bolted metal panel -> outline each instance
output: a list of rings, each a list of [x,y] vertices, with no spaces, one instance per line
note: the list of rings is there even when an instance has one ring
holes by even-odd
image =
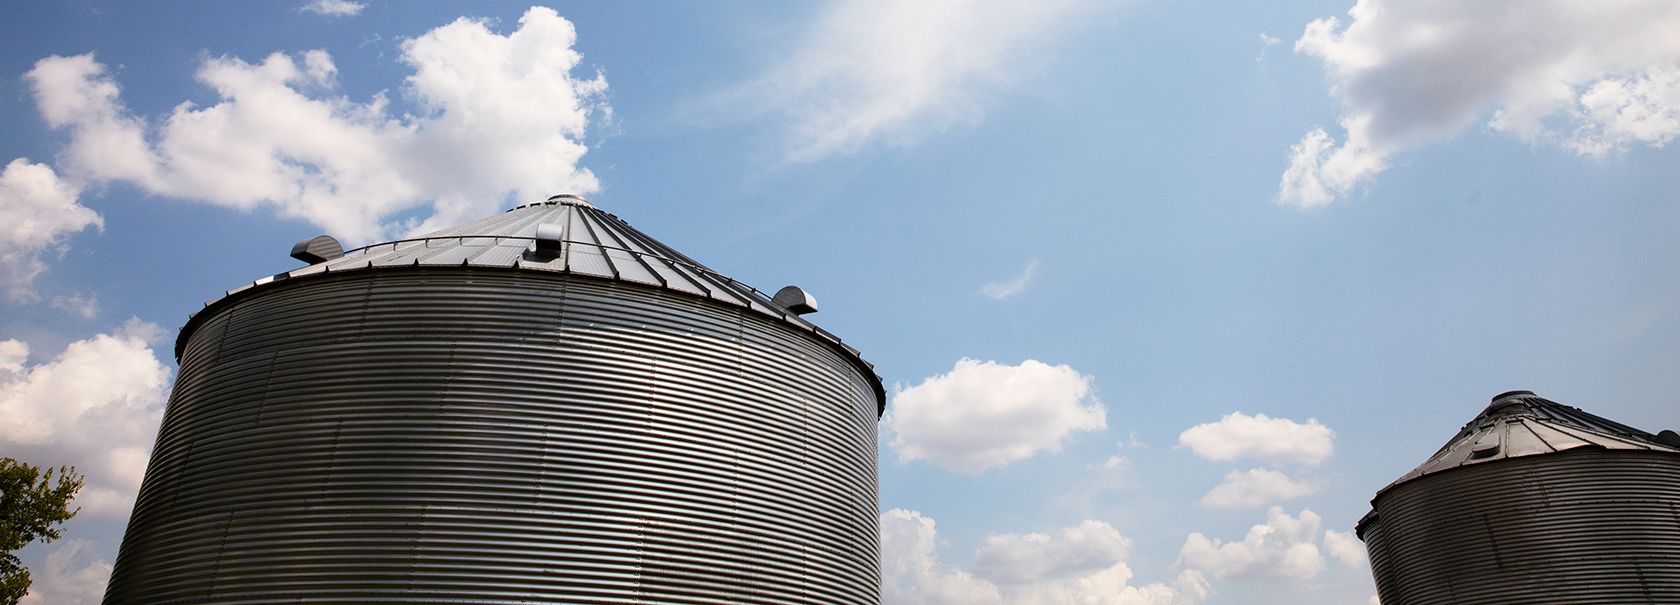
[[[430,265],[423,261],[374,270],[298,272],[218,301],[183,329],[180,373],[108,589],[105,603],[450,602],[495,603],[879,603],[875,444],[879,384],[848,348],[755,306],[661,286],[562,272]],[[727,279],[666,262],[658,266],[717,288]],[[546,216],[503,216],[534,230]],[[427,248],[390,248],[381,254],[412,255]]]
[[[1487,604],[1680,604],[1680,455],[1655,450],[1617,450],[1589,447],[1542,455],[1517,457],[1430,474],[1385,490],[1373,500],[1374,513],[1360,522],[1359,533],[1367,545],[1381,601],[1386,605]]]

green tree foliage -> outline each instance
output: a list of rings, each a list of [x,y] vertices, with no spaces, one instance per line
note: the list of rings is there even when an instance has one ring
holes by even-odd
[[[27,570],[12,552],[39,538],[43,543],[60,538],[62,529],[54,527],[72,518],[81,509],[69,510],[69,502],[83,485],[82,477],[75,473],[74,467],[59,467],[57,485],[53,484],[54,469],[48,467],[43,474],[41,469],[4,457],[0,462],[0,549],[5,552],[0,558],[0,605],[14,605],[26,594],[31,581]]]

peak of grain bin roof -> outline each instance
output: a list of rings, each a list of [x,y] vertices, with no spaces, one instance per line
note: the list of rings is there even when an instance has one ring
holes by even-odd
[[[458,266],[512,268],[560,272],[644,284],[701,296],[783,317],[811,331],[817,328],[771,301],[770,296],[708,268],[639,231],[612,214],[603,212],[587,199],[573,194],[560,194],[541,202],[516,207],[503,213],[410,238],[357,248],[287,275],[294,278],[315,273],[402,266]]]

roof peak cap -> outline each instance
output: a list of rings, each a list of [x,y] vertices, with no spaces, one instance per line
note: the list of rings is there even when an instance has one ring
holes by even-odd
[[[563,193],[550,196],[545,203],[567,205],[595,208],[592,202],[580,195],[569,193]]]

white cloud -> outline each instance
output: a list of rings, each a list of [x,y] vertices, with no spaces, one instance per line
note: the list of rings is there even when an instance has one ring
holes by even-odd
[[[97,557],[97,547],[89,540],[67,539],[56,543],[55,549],[47,557],[45,565],[40,569],[32,569],[30,574],[32,583],[27,595],[19,601],[19,605],[98,605],[102,601],[112,565]]]
[[[1107,523],[1088,519],[1080,526],[1064,528],[1058,536],[1043,534],[1007,534],[990,536],[976,553],[973,568],[975,573],[996,583],[1014,585],[1086,575],[1108,568],[1127,559],[1133,543]]]
[[[547,7],[533,7],[520,20],[520,28],[505,37],[491,32],[483,22],[463,18],[403,43],[403,61],[416,71],[406,81],[415,106],[410,113],[393,110],[382,92],[364,104],[328,94],[338,71],[326,51],[309,51],[296,58],[276,52],[256,65],[228,56],[205,59],[197,78],[215,90],[221,101],[206,108],[183,102],[154,128],[122,106],[117,84],[92,55],[43,58],[27,75],[42,115],[52,127],[70,129],[72,141],[59,158],[62,171],[86,181],[125,180],[155,194],[244,209],[268,204],[285,216],[306,219],[353,243],[400,231],[431,229],[494,211],[509,195],[528,201],[561,192],[587,193],[599,188],[593,173],[577,165],[587,149],[581,142],[595,110],[604,111],[605,79],[579,80],[569,75],[582,59],[572,47],[577,37],[572,24]],[[430,203],[432,216],[419,224],[381,224],[385,218]]]
[[[1282,418],[1269,418],[1263,413],[1251,417],[1237,412],[1225,416],[1217,423],[1201,424],[1186,430],[1179,437],[1179,447],[1189,447],[1197,456],[1210,460],[1229,460],[1246,457],[1276,463],[1289,462],[1315,466],[1334,453],[1334,431],[1311,418],[1304,425]]]
[[[1198,571],[1183,570],[1172,587],[1159,583],[1131,587],[1132,572],[1125,562],[1132,543],[1106,523],[1091,520],[1049,535],[1039,534],[991,536],[976,554],[976,575],[939,561],[935,552],[939,541],[934,521],[914,511],[894,509],[880,515],[884,605],[1183,605],[1199,602],[1211,592]]]
[[[1259,33],[1259,39],[1262,45],[1260,53],[1255,59],[1256,63],[1263,62],[1268,48],[1282,42],[1279,38],[1269,36],[1264,32]]]
[[[79,188],[61,180],[51,168],[43,164],[33,164],[21,157],[10,162],[0,173],[0,288],[4,288],[7,299],[16,302],[34,301],[37,297],[32,287],[33,280],[47,269],[41,258],[42,253],[50,249],[60,249],[65,236],[78,232],[91,225],[103,228],[102,218],[95,212],[78,204]]]
[[[1340,122],[1347,137],[1340,147],[1321,128],[1308,133],[1291,152],[1291,164],[1280,185],[1280,202],[1308,207],[1329,203],[1384,169],[1393,153],[1446,138],[1476,122],[1489,108],[1496,110],[1487,126],[1533,142],[1553,140],[1584,155],[1598,155],[1634,144],[1664,145],[1679,134],[1680,78],[1675,71],[1680,58],[1680,5],[1666,0],[1635,0],[1607,3],[1586,0],[1451,2],[1424,0],[1358,0],[1345,30],[1333,16],[1308,23],[1294,50],[1322,59],[1344,111]]]
[[[1368,551],[1362,542],[1352,533],[1337,532],[1333,530],[1326,530],[1323,539],[1325,549],[1329,555],[1337,559],[1343,566],[1356,569],[1363,568],[1368,562]]]
[[[994,300],[1004,299],[1024,291],[1039,265],[1039,261],[1035,258],[1029,262],[1024,272],[1017,278],[1008,282],[995,282],[989,283],[982,287],[981,291],[983,295]]]
[[[300,12],[310,12],[326,16],[353,16],[358,14],[365,8],[365,4],[343,0],[312,0],[301,7]]]
[[[929,377],[920,384],[897,392],[882,426],[894,434],[891,445],[903,463],[923,458],[944,469],[976,474],[989,468],[1034,455],[1037,451],[1060,452],[1062,441],[1073,431],[1107,429],[1105,408],[1090,395],[1092,377],[1084,375],[1065,365],[1052,366],[1030,359],[1015,367],[965,358],[958,361],[950,373]]]
[[[933,519],[922,516],[919,512],[894,509],[881,514],[879,522],[880,531],[884,605],[968,605],[1001,604],[1003,599],[995,586],[938,560],[936,550],[939,542]]]
[[[1222,543],[1218,538],[1211,539],[1198,532],[1190,534],[1181,550],[1177,565],[1222,579],[1245,581],[1300,581],[1310,579],[1325,569],[1325,562],[1315,542],[1321,523],[1320,516],[1304,508],[1298,518],[1288,516],[1281,507],[1274,506],[1268,511],[1266,523],[1253,526],[1242,542]]]
[[[852,151],[880,138],[900,145],[963,123],[978,123],[982,113],[974,96],[983,90],[1007,88],[1031,71],[1036,46],[1049,41],[1088,0],[939,0],[916,2],[885,0],[841,0],[825,13],[805,35],[803,45],[757,80],[737,87],[712,101],[720,110],[781,114],[790,124],[794,160],[810,160]]]
[[[52,361],[29,366],[27,344],[14,340],[0,341],[0,446],[11,456],[39,466],[74,465],[87,482],[75,500],[85,515],[122,518],[128,515],[141,482],[166,399],[169,370],[157,359],[148,343],[162,336],[157,326],[131,319],[121,330],[72,343]]]
[[[99,307],[97,296],[77,294],[69,297],[55,297],[51,304],[52,307],[61,309],[85,319],[92,319],[98,315]]]
[[[1660,147],[1672,141],[1680,131],[1680,71],[1670,67],[1656,67],[1639,74],[1623,78],[1608,77],[1594,84],[1581,94],[1577,111],[1579,126],[1566,145],[1584,155],[1602,156],[1611,151],[1635,143],[1645,143]]]
[[[1309,482],[1297,481],[1278,471],[1265,469],[1252,469],[1246,472],[1233,470],[1227,474],[1222,482],[1204,495],[1200,502],[1205,506],[1229,509],[1246,509],[1309,495],[1317,490],[1317,486]]]

